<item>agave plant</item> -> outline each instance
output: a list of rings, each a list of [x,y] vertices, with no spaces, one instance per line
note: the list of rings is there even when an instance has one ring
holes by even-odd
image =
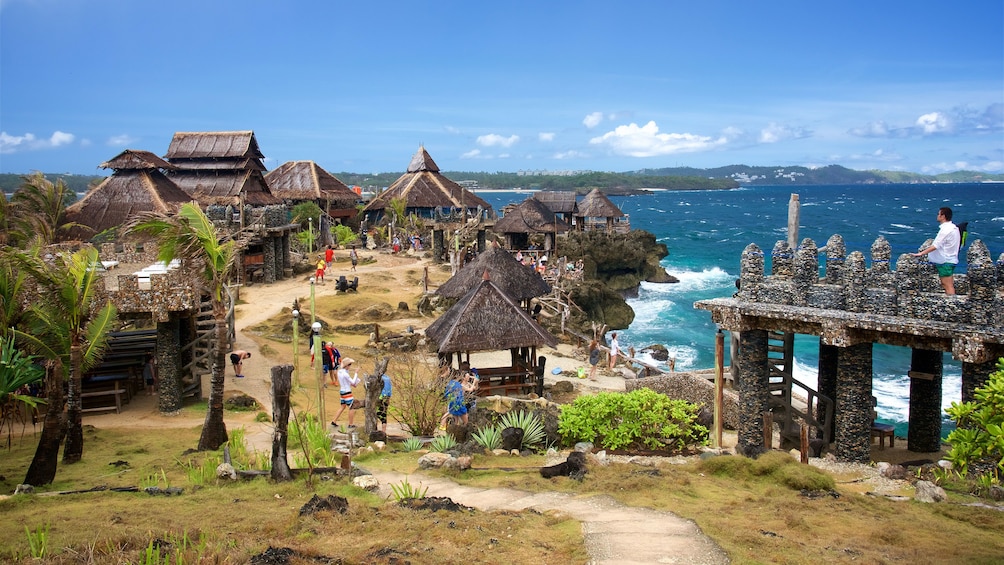
[[[406,452],[412,452],[422,448],[423,444],[422,440],[417,437],[409,437],[404,441],[402,445],[402,449]]]
[[[430,444],[430,450],[434,452],[445,452],[457,446],[457,440],[451,435],[447,434],[434,438]]]
[[[540,418],[535,414],[529,411],[521,411],[513,410],[503,415],[500,420],[500,426],[502,430],[509,427],[519,428],[523,430],[523,437],[521,445],[521,449],[530,448],[542,442],[546,438],[543,424]]]
[[[495,426],[486,426],[477,431],[472,434],[473,439],[482,447],[487,450],[491,450],[500,449],[502,445],[502,437],[501,432],[502,428]]]

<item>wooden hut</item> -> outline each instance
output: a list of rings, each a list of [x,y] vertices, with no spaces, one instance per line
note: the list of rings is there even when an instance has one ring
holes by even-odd
[[[332,218],[344,222],[355,218],[357,211],[355,207],[361,197],[340,180],[313,161],[288,161],[265,174],[265,179],[271,193],[291,205],[309,201],[314,202]]]
[[[449,298],[459,299],[466,295],[470,290],[483,284],[484,275],[487,271],[490,278],[507,296],[525,305],[532,299],[550,292],[551,288],[537,272],[517,261],[510,252],[497,246],[493,245],[465,266],[436,290],[435,294]]]
[[[171,170],[173,166],[151,152],[127,149],[109,161],[102,163],[100,167],[113,170],[113,174],[91,190],[81,199],[66,209],[66,221],[75,225],[64,234],[67,239],[88,240],[100,233],[124,225],[134,214],[151,211],[169,213],[175,212],[182,203],[191,201],[190,196],[163,174],[162,169]]]
[[[505,235],[507,248],[514,250],[524,250],[529,247],[530,237],[535,234],[542,234],[544,238],[544,250],[553,250],[557,235],[567,233],[570,228],[568,224],[556,216],[545,204],[533,197],[529,197],[508,212],[496,222],[493,229],[496,233]]]
[[[372,199],[364,209],[368,221],[375,221],[382,217],[391,200],[402,198],[406,201],[405,215],[414,214],[419,217],[441,219],[454,216],[461,220],[470,217],[477,217],[484,213],[493,214],[491,206],[483,199],[441,174],[439,168],[424,147],[420,147],[412,159],[406,172],[384,191]]]
[[[480,378],[479,395],[542,393],[543,383],[544,358],[536,358],[536,347],[541,346],[555,346],[558,340],[535,321],[505,292],[489,278],[485,278],[425,330],[425,335],[437,343],[439,356],[448,364],[456,352],[458,360],[464,352],[469,360],[471,351],[495,351],[509,349],[511,354],[511,366],[478,368]]]
[[[630,224],[627,216],[603,193],[599,189],[595,189],[590,192],[578,203],[575,218],[576,228],[582,231],[603,230],[609,233],[627,233],[630,229]]]
[[[533,198],[543,204],[556,216],[563,220],[566,224],[571,225],[575,216],[577,216],[577,193],[573,191],[540,191],[533,194]]]
[[[260,150],[253,131],[230,131],[226,132],[176,132],[164,158],[174,166],[169,172],[169,177],[203,207],[212,205],[233,206],[262,206],[282,204],[282,200],[272,195],[264,178],[265,168],[261,160],[265,158]]]

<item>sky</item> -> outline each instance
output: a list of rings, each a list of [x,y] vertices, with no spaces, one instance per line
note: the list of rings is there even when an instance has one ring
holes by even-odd
[[[253,130],[269,170],[289,160],[311,160],[332,173],[404,172],[415,151],[423,145],[443,171],[622,171],[681,166],[708,168],[738,164],[765,166],[841,166],[934,174],[959,170],[1004,173],[1004,1],[976,0],[954,4],[942,0],[809,2],[801,1],[463,1],[87,0],[0,0],[0,173],[111,174],[98,166],[128,148],[165,155],[174,132]]]

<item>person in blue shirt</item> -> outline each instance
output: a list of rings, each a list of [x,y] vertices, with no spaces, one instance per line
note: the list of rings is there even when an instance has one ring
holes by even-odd
[[[387,417],[390,399],[392,395],[392,385],[391,378],[386,373],[381,376],[382,383],[382,387],[376,408],[376,415],[381,424],[381,430],[386,437]]]

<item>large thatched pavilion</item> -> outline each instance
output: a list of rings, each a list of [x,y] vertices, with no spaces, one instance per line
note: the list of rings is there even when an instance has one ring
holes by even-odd
[[[99,166],[113,170],[113,174],[66,210],[66,220],[73,225],[66,233],[66,238],[86,241],[98,234],[123,226],[133,215],[144,212],[174,213],[182,203],[191,201],[191,197],[163,174],[162,169],[171,170],[173,166],[151,152],[128,149]]]
[[[483,284],[484,274],[488,273],[491,280],[510,298],[526,307],[532,299],[550,292],[551,288],[536,271],[520,263],[506,250],[492,244],[486,251],[478,255],[435,291],[435,294],[448,298],[459,299],[463,297],[471,290]]]
[[[542,394],[545,358],[536,356],[537,346],[555,347],[558,340],[529,316],[512,298],[490,279],[486,277],[438,319],[426,329],[425,334],[437,344],[437,350],[444,364],[450,364],[455,353],[459,362],[465,353],[469,362],[471,351],[497,351],[509,349],[511,356],[511,365],[506,367],[478,367],[480,378],[479,395],[531,393]]]
[[[382,217],[391,200],[402,198],[406,201],[405,215],[414,214],[423,218],[436,218],[443,215],[456,216],[460,218],[475,217],[481,214],[493,215],[492,207],[484,200],[440,173],[439,168],[424,147],[420,147],[412,158],[407,171],[383,192],[372,199],[364,209],[368,221],[375,221]]]
[[[253,131],[229,131],[225,132],[175,132],[165,158],[173,166],[167,174],[177,185],[194,198],[204,207],[212,205],[231,206],[262,206],[282,204],[282,200],[272,195],[264,178],[263,154],[260,150]]]
[[[356,217],[357,211],[355,207],[361,197],[340,180],[313,161],[303,160],[286,162],[265,174],[265,179],[271,193],[291,205],[309,201],[314,202],[333,219],[345,222]]]

